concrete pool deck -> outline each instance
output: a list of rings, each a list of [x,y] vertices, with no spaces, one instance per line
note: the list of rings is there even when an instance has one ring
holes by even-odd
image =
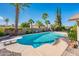
[[[33,48],[32,46],[24,45],[19,44],[17,43],[6,46],[5,48],[10,51],[20,53],[23,55],[21,56],[61,56],[68,46],[67,42],[63,41],[65,40],[60,39],[58,43],[54,45],[50,44],[46,44],[41,46],[37,48]]]

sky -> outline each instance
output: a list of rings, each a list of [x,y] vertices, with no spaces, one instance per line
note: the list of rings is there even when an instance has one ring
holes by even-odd
[[[24,10],[21,9],[20,11],[19,18],[19,24],[23,23],[21,22],[26,22],[30,19],[33,19],[36,23],[37,20],[41,20],[44,24],[44,20],[42,18],[42,14],[44,13],[48,13],[48,17],[49,15],[48,19],[51,23],[52,25],[56,19],[56,8],[61,8],[61,15],[62,19],[60,20],[62,20],[62,24],[67,26],[71,26],[77,23],[68,21],[72,16],[79,13],[79,3],[32,3],[28,9],[26,6]],[[0,3],[0,25],[3,24],[5,24],[3,17],[8,18],[9,18],[9,24],[14,24],[15,20],[15,7],[13,5],[6,3]]]

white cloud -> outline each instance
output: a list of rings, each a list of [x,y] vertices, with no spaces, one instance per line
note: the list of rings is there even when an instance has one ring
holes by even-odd
[[[0,18],[2,21],[4,19],[1,15]]]

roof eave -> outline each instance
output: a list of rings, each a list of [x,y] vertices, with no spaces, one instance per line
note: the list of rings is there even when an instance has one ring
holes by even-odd
[[[73,19],[69,19],[69,21],[79,21],[79,18],[75,18]]]

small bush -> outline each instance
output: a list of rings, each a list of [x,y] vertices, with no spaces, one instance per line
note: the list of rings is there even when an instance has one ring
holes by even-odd
[[[71,27],[68,31],[68,36],[71,41],[77,41],[77,33],[76,29],[77,31],[76,27],[72,26],[74,27]]]
[[[64,26],[59,27],[58,25],[53,24],[52,26],[51,24],[51,29],[54,31],[66,31],[66,27]]]
[[[4,28],[0,28],[0,32],[4,32]]]
[[[7,28],[4,30],[9,30],[13,31],[15,29],[13,28],[9,27],[11,28]]]
[[[0,31],[0,37],[6,35],[5,33]]]
[[[32,29],[28,28],[27,27],[26,34],[28,34],[33,33]]]
[[[0,37],[5,35],[5,33],[3,29],[4,28],[0,28]]]
[[[62,31],[66,31],[66,27],[64,26],[62,26],[61,29]]]
[[[29,23],[25,22],[20,25],[23,29],[24,28],[30,27]]]

